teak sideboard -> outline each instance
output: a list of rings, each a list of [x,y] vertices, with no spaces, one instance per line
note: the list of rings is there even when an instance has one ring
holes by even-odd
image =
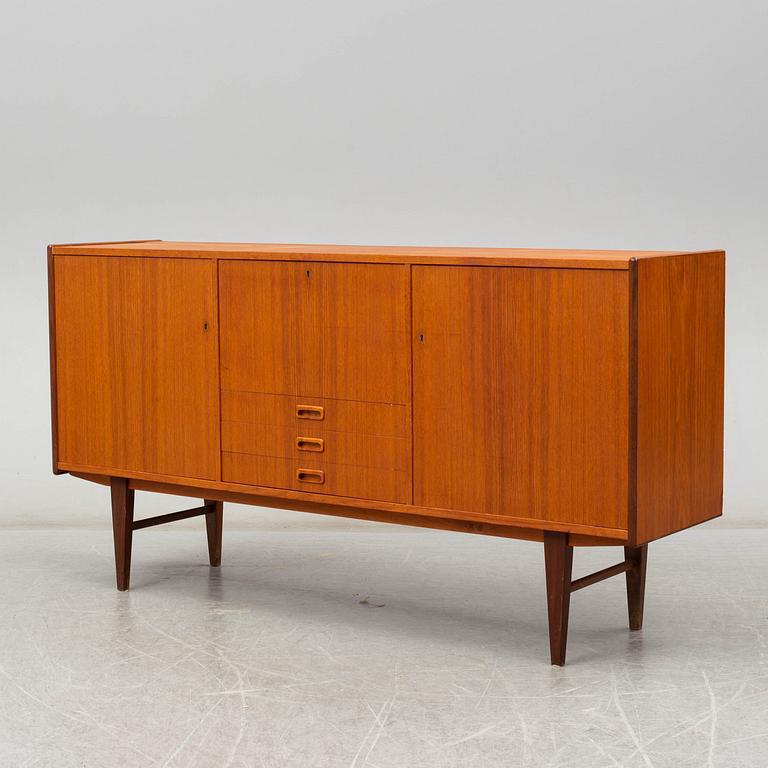
[[[50,310],[53,470],[110,486],[118,589],[128,589],[133,530],[198,515],[205,515],[211,566],[220,564],[223,502],[227,501],[544,542],[551,663],[564,664],[570,593],[612,575],[626,574],[630,629],[642,627],[647,543],[722,514],[724,323],[724,251],[674,252],[238,244],[137,241],[49,246],[48,256]],[[133,514],[135,490],[201,497],[202,506],[138,521]],[[625,558],[613,567],[572,580],[573,546],[622,546]]]

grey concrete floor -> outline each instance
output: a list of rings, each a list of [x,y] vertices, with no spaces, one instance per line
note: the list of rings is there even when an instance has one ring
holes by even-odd
[[[768,530],[695,529],[656,543],[650,549],[645,628],[640,634],[627,632],[623,578],[612,579],[573,595],[568,663],[562,670],[548,664],[542,545],[475,536],[364,524],[350,531],[319,525],[309,530],[224,530],[224,566],[209,570],[201,530],[169,526],[135,533],[132,592],[114,591],[110,532],[106,529],[4,529],[0,535],[0,765],[8,768],[148,766],[198,768],[233,766],[380,768],[496,766],[768,766]],[[575,577],[616,561],[618,550],[576,550]]]

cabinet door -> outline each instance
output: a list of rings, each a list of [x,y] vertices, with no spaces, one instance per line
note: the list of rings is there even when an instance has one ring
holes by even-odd
[[[563,269],[417,266],[413,267],[414,503],[429,507],[618,529],[627,529],[628,341],[628,280],[626,271]]]
[[[193,259],[56,256],[54,260],[55,325],[58,425],[58,463],[103,469],[138,471],[194,478],[219,479],[219,409],[217,327],[215,305],[215,266],[210,260]]]
[[[229,261],[220,262],[222,333],[222,386],[225,390],[403,404],[410,401],[409,331],[410,327],[409,267],[394,265]]]

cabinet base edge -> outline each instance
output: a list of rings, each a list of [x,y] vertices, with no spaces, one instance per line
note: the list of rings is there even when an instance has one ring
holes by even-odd
[[[203,497],[220,501],[283,509],[386,523],[495,536],[539,542],[543,541],[545,530],[558,530],[567,534],[570,546],[624,546],[628,540],[628,531],[587,527],[585,531],[567,529],[578,527],[548,523],[544,521],[512,523],[509,518],[497,522],[487,519],[470,519],[458,515],[454,517],[442,510],[429,510],[394,504],[344,499],[344,503],[310,494],[273,495],[268,492],[275,489],[259,489],[255,492],[241,486],[213,481],[185,479],[181,482],[169,482],[132,476],[142,473],[120,472],[128,477],[130,489],[192,497]],[[66,470],[75,477],[105,485],[110,485],[110,474],[83,470],[67,465]]]

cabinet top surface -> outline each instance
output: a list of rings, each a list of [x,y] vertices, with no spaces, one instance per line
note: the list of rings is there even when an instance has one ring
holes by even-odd
[[[319,244],[179,242],[156,240],[51,245],[49,249],[53,255],[92,255],[150,257],[253,259],[270,260],[299,260],[404,264],[429,264],[535,266],[611,269],[627,269],[631,260],[678,255],[687,252],[677,251],[563,249],[463,247],[385,246]]]

